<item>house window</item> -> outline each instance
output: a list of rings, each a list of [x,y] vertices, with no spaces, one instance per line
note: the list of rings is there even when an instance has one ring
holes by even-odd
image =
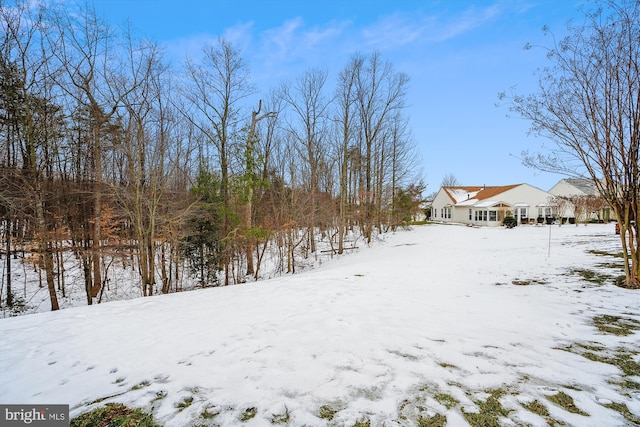
[[[476,210],[475,213],[475,221],[487,221],[487,210]]]
[[[451,217],[451,207],[445,207],[444,210],[444,216],[442,217],[450,219]]]
[[[469,220],[472,220],[472,209],[469,209]]]
[[[519,210],[519,215],[521,219],[526,219],[528,216],[528,208],[526,207],[520,207]]]
[[[551,217],[552,215],[552,208],[550,207],[539,207],[538,210],[538,217]]]
[[[489,221],[497,221],[497,211],[493,210],[490,210],[489,213]]]

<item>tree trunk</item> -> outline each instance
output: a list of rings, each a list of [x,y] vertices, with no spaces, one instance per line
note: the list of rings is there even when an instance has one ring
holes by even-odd
[[[102,191],[101,187],[102,177],[102,159],[101,161],[102,152],[100,142],[100,133],[98,125],[94,125],[93,134],[93,151],[95,171],[94,192],[94,213],[93,217],[94,221],[93,227],[92,246],[93,268],[93,280],[91,292],[91,297],[96,298],[102,286],[101,267],[101,239],[102,203]]]
[[[640,288],[640,250],[638,250],[638,237],[634,235],[634,230],[633,226],[630,222],[631,218],[630,207],[629,205],[622,207],[615,207],[616,213],[618,220],[621,241],[623,252],[623,256],[625,272],[625,287],[635,289]]]
[[[6,226],[6,272],[7,282],[6,299],[6,303],[8,307],[13,307],[13,297],[11,288],[12,284],[11,267],[11,250],[12,228],[12,223],[10,217],[5,220]]]
[[[38,227],[39,250],[44,262],[45,275],[51,303],[51,310],[54,311],[59,309],[58,301],[55,287],[54,272],[54,265],[47,231],[42,198],[42,190],[41,185],[38,181],[36,184],[36,197],[35,204]]]
[[[167,269],[166,265],[167,261],[166,252],[166,242],[163,241],[161,248],[161,275],[162,285],[161,292],[164,294],[168,293],[170,288],[170,271],[167,275]]]

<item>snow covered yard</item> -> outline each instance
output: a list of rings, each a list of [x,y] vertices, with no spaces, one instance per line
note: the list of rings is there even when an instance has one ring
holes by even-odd
[[[640,292],[618,288],[612,283],[621,270],[614,268],[619,241],[610,225],[492,228],[428,225],[386,236],[385,241],[305,273],[249,284],[129,300],[0,320],[0,403],[69,403],[72,417],[112,401],[148,410],[158,422],[168,426],[205,425],[377,426],[412,425],[453,425],[521,425],[544,426],[560,421],[572,426],[625,426],[640,419]]]

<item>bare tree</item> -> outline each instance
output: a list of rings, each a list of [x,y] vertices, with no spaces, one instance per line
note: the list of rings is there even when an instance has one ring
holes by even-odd
[[[405,106],[405,94],[408,83],[408,76],[402,73],[396,72],[390,62],[382,60],[379,53],[372,53],[368,58],[361,61],[361,65],[357,70],[356,86],[358,115],[360,121],[359,128],[361,143],[362,176],[364,187],[361,191],[363,200],[364,217],[362,226],[366,240],[370,243],[375,216],[376,200],[375,175],[382,171],[375,166],[381,166],[381,162],[384,156],[382,139],[394,114]]]
[[[19,186],[19,190],[27,195],[26,199],[9,201],[10,206],[26,202],[35,216],[35,236],[37,243],[37,253],[44,267],[52,310],[59,310],[59,305],[54,282],[54,262],[51,232],[53,228],[46,212],[46,164],[51,162],[45,157],[49,154],[48,146],[53,136],[48,128],[52,113],[60,109],[52,104],[49,70],[50,56],[40,54],[46,47],[43,35],[44,26],[40,10],[32,10],[27,2],[19,2],[15,8],[0,7],[0,26],[5,34],[0,47],[0,64],[3,82],[2,106],[3,112],[2,124],[7,133],[7,163],[2,178],[2,182],[11,182],[12,186]],[[11,158],[11,149],[20,156]]]
[[[556,208],[558,213],[560,217],[560,225],[562,225],[563,218],[569,218],[573,217],[577,226],[578,220],[576,212],[577,208],[574,198],[565,196],[554,196],[550,201]]]
[[[390,180],[387,185],[391,188],[391,209],[389,213],[389,221],[393,227],[399,224],[406,216],[406,203],[402,207],[398,205],[398,193],[411,196],[411,209],[415,210],[412,215],[416,214],[423,197],[422,194],[426,187],[422,181],[418,177],[418,166],[419,158],[413,138],[411,136],[409,122],[399,111],[394,117],[391,123],[390,146],[391,175]]]
[[[326,161],[325,156],[329,128],[328,124],[330,100],[324,94],[328,74],[326,70],[316,69],[310,69],[300,78],[291,85],[282,85],[281,96],[293,112],[288,125],[288,129],[292,138],[296,143],[296,151],[304,161],[306,165],[306,173],[309,178],[307,184],[310,200],[308,219],[308,236],[310,252],[315,252],[315,228],[317,224],[317,216],[319,185],[319,171],[321,163]]]
[[[570,198],[571,203],[575,206],[576,225],[580,221],[586,225],[592,218],[592,214],[596,214],[599,219],[601,209],[604,207],[605,203],[603,199],[599,196],[593,195],[577,195]]]
[[[539,92],[528,96],[516,96],[512,98],[512,110],[531,122],[531,128],[534,133],[548,138],[555,143],[555,150],[549,155],[524,153],[525,163],[542,170],[590,176],[599,193],[614,210],[618,218],[625,265],[626,287],[640,289],[640,246],[638,217],[640,201],[640,170],[638,165],[640,144],[640,3],[636,0],[602,0],[597,11],[587,14],[586,24],[569,27],[569,35],[548,49],[547,56],[552,64],[541,76]]]
[[[460,186],[460,183],[456,177],[453,173],[447,173],[442,179],[441,183],[441,187],[451,187]]]
[[[97,297],[103,285],[102,229],[104,220],[102,213],[104,201],[104,172],[103,168],[105,137],[110,123],[127,92],[114,92],[114,82],[121,78],[120,72],[115,62],[113,42],[115,36],[109,26],[99,19],[94,9],[87,6],[78,13],[61,8],[53,10],[49,19],[50,27],[48,34],[50,46],[60,46],[53,51],[62,72],[56,76],[57,82],[77,105],[77,110],[86,113],[85,125],[86,141],[89,145],[90,170],[87,178],[91,180],[93,200],[90,238],[91,250],[87,257],[89,268],[85,268],[85,279],[87,290],[87,300],[89,304]]]
[[[344,250],[344,240],[347,229],[348,205],[349,173],[349,159],[350,147],[355,144],[354,140],[356,133],[355,124],[357,119],[356,98],[356,80],[358,71],[362,65],[362,56],[353,56],[338,77],[338,85],[336,91],[336,98],[337,106],[334,120],[337,124],[336,138],[337,142],[336,150],[340,170],[339,183],[339,210],[338,233],[338,244],[337,253],[342,254]]]
[[[123,95],[118,117],[123,126],[123,138],[113,149],[121,153],[126,165],[120,180],[112,184],[112,191],[119,201],[130,222],[134,235],[137,248],[139,270],[142,281],[142,292],[144,296],[152,295],[156,284],[155,272],[157,255],[156,242],[160,231],[163,202],[169,193],[170,177],[178,162],[170,162],[170,138],[169,127],[173,119],[169,99],[169,91],[170,85],[158,46],[146,43],[138,44],[128,35],[123,69],[128,71],[114,91],[121,91]],[[164,242],[160,242],[160,246],[164,249]]]
[[[233,149],[234,133],[243,119],[241,101],[256,91],[250,83],[249,69],[239,50],[226,40],[219,39],[217,45],[208,45],[203,48],[204,58],[200,64],[188,59],[186,66],[188,82],[182,91],[187,103],[187,108],[183,112],[186,119],[191,121],[206,138],[207,142],[215,146],[220,174],[220,192],[223,203],[222,221],[223,219],[222,234],[225,242],[236,232],[232,226],[230,180],[230,172]],[[224,285],[230,284],[230,263],[231,259],[230,246],[225,243],[223,247],[223,265],[225,273]]]

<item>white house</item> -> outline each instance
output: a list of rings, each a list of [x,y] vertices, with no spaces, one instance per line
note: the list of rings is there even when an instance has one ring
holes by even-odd
[[[602,202],[600,203],[595,199],[600,199],[600,195],[594,182],[590,179],[582,178],[576,178],[574,179],[568,178],[561,180],[548,191],[555,197],[565,199],[560,210],[559,215],[564,218],[573,218],[582,216],[581,220],[601,220],[607,222],[611,219],[612,215],[611,209]],[[569,200],[573,199],[578,203],[580,196],[592,197],[593,203],[588,203],[588,200],[583,199],[581,204],[585,206],[577,206]],[[585,211],[585,209],[589,212],[575,212],[578,211]]]
[[[566,179],[562,179],[548,191],[555,196],[588,195],[598,196],[599,194],[594,183],[591,179],[581,178],[572,179],[568,178]]]
[[[518,224],[534,224],[538,222],[551,221],[556,218],[555,206],[552,201],[553,197],[550,193],[528,184],[517,184],[502,186],[465,186],[441,187],[433,201],[430,220],[452,223],[461,223],[470,225],[489,226],[499,226],[507,215],[517,218]]]

